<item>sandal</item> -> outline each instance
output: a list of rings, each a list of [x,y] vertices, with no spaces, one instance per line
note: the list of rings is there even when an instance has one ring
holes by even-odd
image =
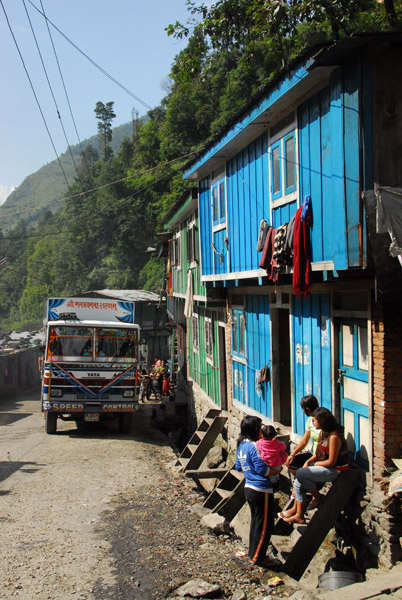
[[[280,560],[275,558],[271,558],[267,556],[266,556],[262,559],[254,563],[256,566],[264,568],[271,569],[279,568],[282,564]]]
[[[322,501],[316,498],[311,501],[307,507],[307,511],[313,510],[317,508],[321,502]]]
[[[305,520],[304,517],[301,517],[296,514],[284,519],[285,522],[289,523],[302,524],[300,525],[305,524]]]
[[[289,512],[287,511],[281,511],[283,512],[279,512],[277,515],[279,518],[284,520],[290,518],[292,516],[294,516],[294,513],[290,514],[286,514]]]

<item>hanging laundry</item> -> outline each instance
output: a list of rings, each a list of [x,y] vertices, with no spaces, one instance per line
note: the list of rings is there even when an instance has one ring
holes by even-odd
[[[311,197],[308,195],[306,195],[303,202],[301,214],[301,221],[304,222],[308,213],[310,207]]]
[[[188,318],[192,317],[193,309],[193,289],[192,270],[188,268],[187,277],[187,287],[185,300],[184,311],[184,317]]]
[[[311,257],[310,234],[310,226],[312,222],[312,213],[311,204],[309,203],[307,212],[304,221],[301,220],[303,206],[296,211],[294,228],[293,247],[293,293],[296,295],[306,296],[310,294],[311,290]]]
[[[286,238],[288,225],[287,223],[277,228],[274,240],[274,247],[272,259],[275,261],[274,267],[278,272],[278,273],[286,267],[288,263],[288,259],[285,253],[285,248]]]
[[[293,260],[293,239],[294,233],[295,215],[293,215],[288,224],[286,236],[284,252],[287,257],[288,263],[288,264],[292,264]]]
[[[269,382],[270,380],[270,370],[268,365],[266,365],[258,372],[260,373],[259,382],[262,383]]]
[[[260,224],[259,233],[257,243],[257,250],[258,252],[262,252],[264,247],[265,240],[270,226],[268,224],[264,218],[262,218]]]
[[[272,279],[273,277],[272,257],[274,248],[274,241],[276,232],[276,228],[270,227],[267,234],[264,246],[259,265],[259,267],[265,269],[267,274],[268,278]]]
[[[261,397],[262,387],[260,380],[260,375],[261,371],[260,370],[256,370],[255,381],[255,387],[256,393],[259,399]]]

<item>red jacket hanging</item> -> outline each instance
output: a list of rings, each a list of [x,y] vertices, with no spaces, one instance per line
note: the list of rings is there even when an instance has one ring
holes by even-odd
[[[303,205],[298,209],[295,216],[293,243],[293,293],[296,295],[306,296],[310,294],[311,290],[311,255],[310,232],[310,226],[312,222],[312,211],[310,205],[303,221],[301,220]]]

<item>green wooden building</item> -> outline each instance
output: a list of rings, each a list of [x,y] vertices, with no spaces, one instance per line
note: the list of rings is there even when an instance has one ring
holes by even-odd
[[[173,325],[172,361],[179,376],[192,384],[193,397],[202,396],[205,403],[205,395],[210,403],[222,409],[226,408],[227,396],[225,323],[226,319],[226,305],[219,292],[208,290],[201,283],[201,274],[199,234],[198,197],[196,189],[182,195],[165,218],[164,223],[165,231],[170,232],[166,270],[168,311],[173,315]]]

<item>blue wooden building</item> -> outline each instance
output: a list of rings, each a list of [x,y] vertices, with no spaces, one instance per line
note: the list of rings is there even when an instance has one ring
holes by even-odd
[[[368,244],[368,235],[373,212],[372,192],[376,181],[381,186],[402,187],[402,59],[402,37],[394,34],[356,36],[303,55],[275,78],[247,107],[186,166],[184,177],[198,183],[201,282],[209,294],[216,292],[226,302],[228,396],[228,410],[259,415],[267,422],[277,423],[296,442],[303,434],[306,421],[299,402],[305,394],[315,394],[321,405],[333,411],[344,425],[351,455],[371,474],[384,468],[396,454],[400,455],[401,433],[387,437],[387,423],[383,408],[391,405],[397,412],[401,431],[401,393],[387,397],[387,384],[399,386],[401,377],[383,369],[388,336],[378,335],[384,328],[384,316],[400,288],[401,264],[382,253],[375,231]],[[288,265],[271,273],[272,261],[260,268],[263,253],[256,248],[263,219],[276,233],[281,226],[303,228]],[[389,332],[402,329],[398,310],[389,326]],[[307,219],[300,217],[303,204],[308,208]],[[261,384],[259,378],[262,368],[268,375]],[[378,268],[378,256],[385,267]]]

